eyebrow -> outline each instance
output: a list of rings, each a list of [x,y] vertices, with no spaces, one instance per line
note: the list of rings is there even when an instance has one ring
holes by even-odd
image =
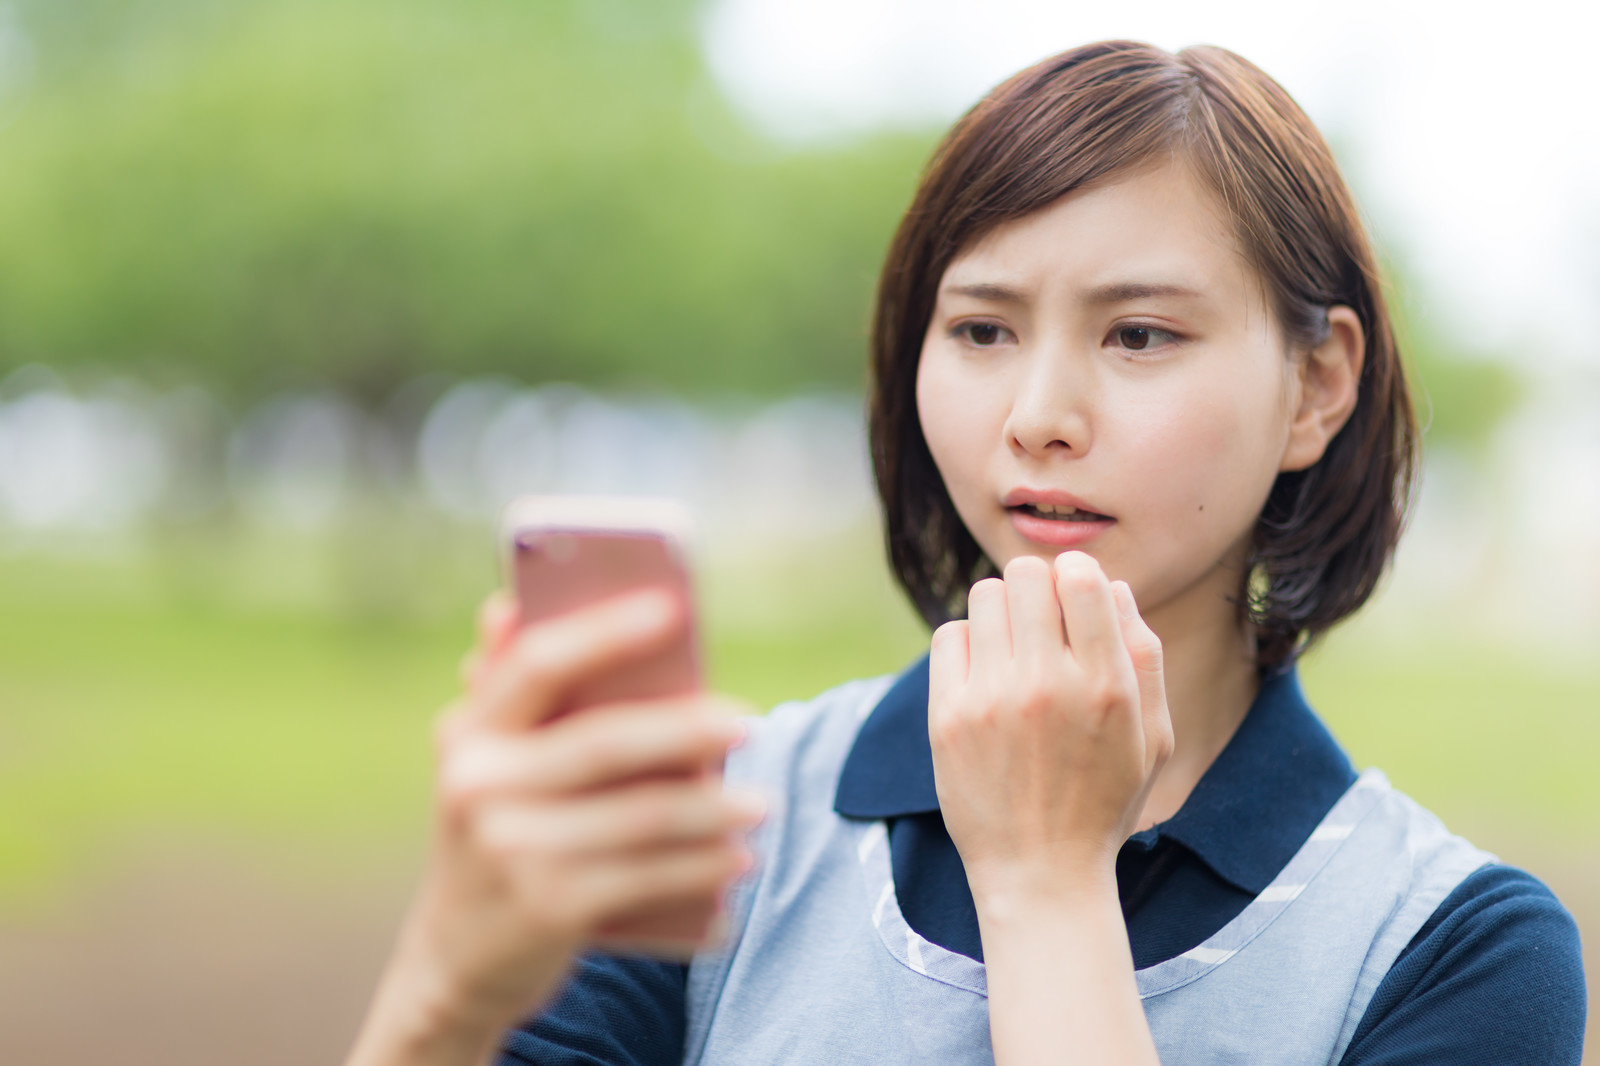
[[[1188,299],[1201,298],[1204,294],[1198,290],[1181,285],[1166,283],[1117,282],[1094,287],[1083,292],[1082,297],[1086,303],[1098,305],[1116,304],[1143,299],[1164,297]],[[1029,294],[1021,288],[1001,283],[973,283],[945,287],[945,293],[996,303],[1024,303]]]
[[[1202,297],[1203,293],[1198,290],[1177,284],[1159,283],[1120,282],[1098,286],[1086,291],[1083,296],[1086,302],[1099,305],[1120,303],[1149,298],[1168,297],[1191,299]]]
[[[1025,302],[1027,295],[1022,289],[1001,283],[973,283],[962,285],[956,285],[945,287],[944,292],[954,295],[964,296],[988,302],[1005,303],[1018,303]]]

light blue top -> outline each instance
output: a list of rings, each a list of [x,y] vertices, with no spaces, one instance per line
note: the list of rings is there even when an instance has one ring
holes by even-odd
[[[772,807],[755,840],[761,866],[729,898],[730,935],[722,948],[696,956],[688,974],[686,1063],[751,1066],[773,1063],[860,1064],[991,1064],[984,965],[925,940],[907,925],[897,905],[883,821],[840,817],[830,804],[842,765],[862,723],[893,679],[851,682],[804,704],[788,704],[752,724],[751,737],[728,761],[728,782],[764,791]],[[1370,770],[1340,800],[1269,887],[1218,933],[1188,952],[1135,973],[1160,1056],[1169,1064],[1338,1062],[1378,985],[1401,951],[1450,891],[1492,857],[1447,832],[1438,821]]]

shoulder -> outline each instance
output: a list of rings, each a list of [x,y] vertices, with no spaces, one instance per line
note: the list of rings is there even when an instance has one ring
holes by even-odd
[[[1477,1064],[1536,1063],[1577,1065],[1582,1055],[1586,994],[1578,930],[1570,914],[1539,880],[1519,869],[1492,862],[1472,872],[1441,902],[1403,950],[1375,992],[1342,1060],[1344,1066],[1388,1066],[1425,1061]]]
[[[848,681],[811,699],[780,704],[765,715],[749,717],[746,740],[728,756],[727,773],[730,782],[777,783],[807,772],[836,776],[863,723],[893,683],[894,675]]]

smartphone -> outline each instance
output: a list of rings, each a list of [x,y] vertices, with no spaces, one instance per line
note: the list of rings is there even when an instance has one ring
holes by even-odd
[[[654,654],[588,683],[570,696],[570,709],[607,702],[684,695],[701,689],[702,675],[688,558],[692,524],[686,506],[672,499],[641,497],[529,496],[512,501],[504,513],[502,542],[506,545],[508,580],[518,600],[522,624],[536,623],[612,597],[649,587],[664,589],[678,600],[688,620],[677,639]]]

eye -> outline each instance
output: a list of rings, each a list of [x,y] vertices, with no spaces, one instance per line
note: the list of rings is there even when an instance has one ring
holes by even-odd
[[[1014,337],[1009,330],[995,323],[978,321],[961,323],[951,330],[952,336],[974,347],[982,348],[995,347]]]
[[[1158,349],[1177,342],[1177,337],[1171,332],[1148,326],[1137,325],[1119,327],[1112,335],[1117,345],[1125,350],[1142,352]]]

